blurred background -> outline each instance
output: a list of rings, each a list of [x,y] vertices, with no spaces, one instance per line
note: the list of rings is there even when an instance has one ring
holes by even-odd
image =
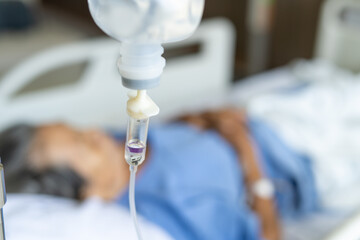
[[[322,211],[312,212],[309,216],[283,220],[284,240],[358,240],[360,235],[360,192],[358,188],[360,181],[360,107],[360,0],[206,0],[203,22],[194,36],[184,42],[164,45],[167,64],[160,87],[148,92],[160,107],[161,113],[153,122],[166,120],[187,112],[197,112],[211,108],[229,106],[244,109],[249,118],[259,119],[270,126],[292,149],[306,157],[307,167],[313,171]],[[109,38],[99,29],[91,18],[86,0],[0,0],[0,130],[21,122],[38,124],[59,121],[80,127],[125,128],[127,119],[125,111],[126,91],[122,86],[115,64],[119,54],[119,44]],[[290,186],[299,192],[308,185],[300,167],[296,166],[291,173]],[[279,153],[274,158],[285,159],[279,166],[286,166],[292,157],[277,148],[271,139],[264,147]],[[296,205],[307,204],[306,199],[313,202],[315,197],[301,192],[294,201]]]
[[[229,19],[235,25],[237,37],[233,79],[239,79],[254,73],[263,71],[286,64],[296,58],[313,58],[315,42],[321,7],[323,0],[313,0],[309,1],[297,0],[290,1],[282,0],[257,0],[253,1],[225,0],[220,3],[215,0],[207,0],[204,16],[205,19],[222,16]],[[102,32],[94,23],[89,13],[86,0],[37,0],[11,1],[1,0],[0,39],[0,74],[4,72],[20,60],[38,51],[55,45],[92,37],[103,36]]]

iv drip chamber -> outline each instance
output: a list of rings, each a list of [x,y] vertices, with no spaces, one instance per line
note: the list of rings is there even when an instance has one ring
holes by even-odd
[[[146,146],[148,127],[149,122],[149,118],[137,119],[130,117],[129,118],[127,136],[125,150],[125,159],[129,165],[133,166],[137,166],[141,164],[145,160]]]
[[[149,118],[158,114],[159,112],[159,108],[146,93],[146,91],[137,91],[137,94],[129,94],[129,99],[127,103],[127,112],[129,116],[127,132],[126,144],[125,149],[125,159],[129,165],[134,166],[138,166],[143,162],[145,158],[147,137],[149,121]]]

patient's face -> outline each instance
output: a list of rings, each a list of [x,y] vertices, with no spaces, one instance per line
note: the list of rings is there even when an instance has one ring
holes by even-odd
[[[128,168],[123,158],[123,147],[121,147],[110,137],[100,130],[91,130],[79,131],[63,124],[53,124],[39,127],[31,144],[29,152],[29,164],[35,169],[39,170],[49,168],[66,166],[72,169],[86,181],[86,186],[83,191],[83,197],[98,196],[108,199],[114,198],[125,185],[128,178]]]

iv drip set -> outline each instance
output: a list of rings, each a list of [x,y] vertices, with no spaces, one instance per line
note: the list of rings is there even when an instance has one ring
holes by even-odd
[[[149,121],[149,117],[156,116],[159,112],[159,108],[146,93],[146,90],[156,87],[160,84],[160,78],[166,63],[165,59],[161,56],[165,50],[160,44],[184,40],[192,35],[200,23],[204,7],[204,0],[88,0],[89,8],[92,16],[97,25],[107,34],[112,37],[121,42],[120,56],[118,62],[118,67],[122,80],[123,86],[129,89],[136,90],[137,94],[129,93],[129,99],[127,103],[127,112],[129,116],[127,134],[125,148],[125,159],[130,167],[130,175],[129,194],[130,210],[135,226],[138,238],[140,240],[142,239],[136,217],[135,198],[135,175],[138,167],[145,159],[147,137]]]

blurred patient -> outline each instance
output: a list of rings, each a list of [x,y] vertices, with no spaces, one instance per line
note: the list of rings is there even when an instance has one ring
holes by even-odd
[[[256,183],[265,179],[265,168],[275,172],[274,164],[261,162],[256,155],[256,147],[253,140],[254,124],[250,127],[245,115],[237,110],[220,110],[205,113],[186,116],[173,123],[152,128],[150,132],[146,160],[139,170],[137,179],[136,196],[138,213],[163,228],[176,239],[275,239],[280,239],[278,216],[271,192],[266,195],[252,190]],[[5,168],[6,183],[8,192],[48,194],[80,200],[95,196],[127,206],[127,188],[129,176],[129,167],[124,159],[124,144],[122,134],[91,129],[79,130],[63,124],[50,124],[41,126],[17,125],[6,130],[0,134],[0,155]],[[280,193],[278,201],[281,206],[283,197]],[[297,199],[295,205],[301,200]]]

